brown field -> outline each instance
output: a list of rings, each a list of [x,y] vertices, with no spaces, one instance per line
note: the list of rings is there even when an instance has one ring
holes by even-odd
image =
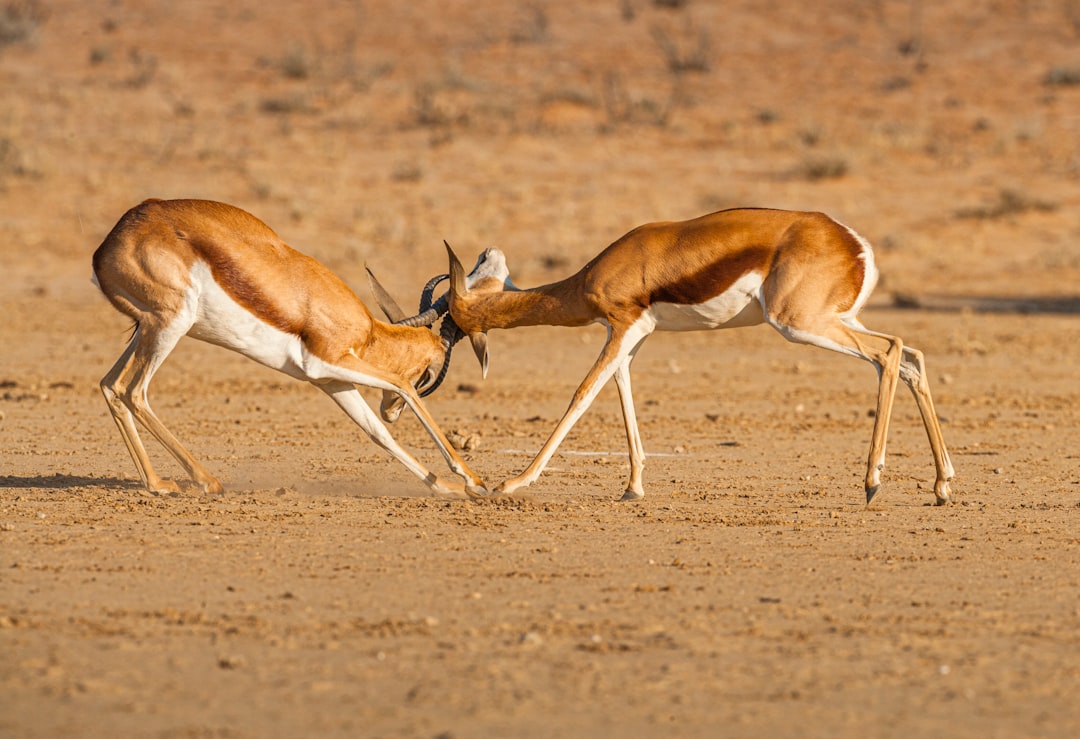
[[[1080,320],[1080,2],[836,1],[820,3],[605,0],[597,2],[197,2],[14,0],[0,5],[0,737],[574,736],[1059,737],[1080,735]],[[784,341],[769,328],[652,336],[634,364],[635,395],[648,458],[644,501],[618,504],[628,466],[616,392],[607,387],[536,485],[517,495],[478,502],[434,498],[315,389],[216,348],[185,339],[157,376],[150,396],[163,419],[227,486],[223,496],[145,494],[96,384],[122,350],[129,325],[90,284],[90,255],[119,216],[145,197],[204,197],[240,205],[343,276],[370,305],[364,262],[408,305],[428,276],[445,271],[444,238],[470,263],[484,246],[502,247],[521,286],[561,279],[631,227],[745,204],[826,211],[874,242],[883,279],[863,321],[923,349],[957,474],[952,505],[933,507],[933,460],[910,394],[898,391],[882,492],[866,507],[862,484],[877,383],[868,364]],[[493,331],[488,380],[465,347],[429,408],[446,431],[476,439],[468,461],[492,485],[520,471],[548,435],[603,342],[602,328]],[[393,425],[394,435],[441,475],[446,468],[414,416]],[[156,444],[150,447],[162,473],[182,475]]]

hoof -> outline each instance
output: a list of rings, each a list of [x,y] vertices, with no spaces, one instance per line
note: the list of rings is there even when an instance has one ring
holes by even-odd
[[[487,494],[487,490],[482,484],[478,485],[470,482],[442,479],[431,473],[425,479],[434,496],[441,497],[477,499],[483,497]]]
[[[869,505],[874,497],[880,489],[880,485],[875,485],[871,486],[866,486],[866,504]]]
[[[627,489],[624,493],[620,499],[620,502],[624,502],[641,500],[645,497],[643,492],[638,492]]]
[[[152,482],[146,486],[146,490],[154,496],[167,495],[175,496],[181,494],[181,488],[179,484],[170,479],[159,479]]]
[[[494,492],[495,494],[504,495],[510,495],[522,488],[527,487],[528,483],[523,483],[518,480],[520,479],[509,479],[502,482],[495,487]]]
[[[465,488],[465,493],[468,498],[474,500],[482,499],[488,497],[489,492],[484,486],[479,486],[467,485]]]
[[[951,502],[951,493],[948,480],[935,484],[935,505],[942,506]]]

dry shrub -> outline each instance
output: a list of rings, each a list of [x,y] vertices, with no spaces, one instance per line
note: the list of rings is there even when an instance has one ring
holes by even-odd
[[[799,166],[797,172],[800,177],[812,181],[840,178],[848,174],[850,168],[846,159],[838,156],[807,157]]]
[[[1054,67],[1049,70],[1044,78],[1044,83],[1049,86],[1075,86],[1080,85],[1080,66],[1076,67]]]
[[[540,5],[533,5],[528,10],[527,18],[522,22],[521,27],[511,35],[511,41],[516,44],[537,44],[548,40],[550,23],[545,9]]]
[[[0,7],[0,47],[11,44],[23,42],[30,40],[39,28],[47,19],[48,13],[37,0],[11,0]]]
[[[1003,188],[998,194],[996,201],[989,204],[964,208],[955,211],[955,216],[959,218],[988,219],[996,219],[1024,213],[1032,211],[1049,212],[1056,209],[1056,204],[1034,198],[1022,192],[1008,188]]]
[[[651,33],[653,38],[665,58],[668,70],[677,75],[689,72],[702,73],[710,71],[711,67],[711,39],[706,29],[699,29],[696,35],[696,40],[689,43],[676,41],[662,26],[657,25],[652,28]],[[692,27],[688,22],[686,32],[687,37],[693,35]]]

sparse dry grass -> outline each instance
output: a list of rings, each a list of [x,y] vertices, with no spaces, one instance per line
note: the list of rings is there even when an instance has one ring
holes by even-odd
[[[981,205],[962,208],[955,211],[955,216],[959,218],[984,219],[997,219],[1021,214],[1033,211],[1042,212],[1051,212],[1057,209],[1057,204],[1033,197],[1019,190],[1008,188],[1002,188],[998,193],[996,198],[993,202]]]
[[[654,25],[650,34],[659,48],[665,60],[667,69],[674,74],[695,73],[705,73],[711,70],[712,47],[710,32],[704,27],[695,27],[688,20],[681,38],[677,38],[662,25]]]
[[[549,38],[550,24],[546,9],[540,4],[535,4],[528,7],[525,12],[525,16],[518,27],[511,35],[512,42],[516,44],[536,44],[544,42]]]
[[[796,169],[796,175],[806,180],[816,181],[841,178],[849,173],[850,167],[848,160],[843,157],[836,155],[832,156],[811,156],[803,160]]]
[[[663,127],[667,124],[680,99],[680,87],[677,81],[673,84],[665,100],[660,100],[651,96],[632,93],[627,87],[621,75],[616,72],[609,72],[604,79],[602,100],[607,122],[606,131],[625,124]]]
[[[1075,86],[1080,85],[1080,66],[1055,66],[1049,70],[1044,78],[1045,84],[1052,86]]]
[[[0,7],[0,47],[7,45],[29,41],[33,39],[41,25],[45,23],[49,15],[48,10],[37,0],[9,0]]]

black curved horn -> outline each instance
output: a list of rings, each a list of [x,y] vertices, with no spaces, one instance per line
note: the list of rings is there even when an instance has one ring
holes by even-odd
[[[442,274],[431,278],[425,285],[422,291],[420,302],[420,311],[422,312],[431,308],[433,303],[434,289],[443,281],[449,279],[449,274]]]
[[[443,382],[448,372],[453,348],[465,335],[448,314],[444,319],[440,329],[440,336],[446,348],[443,363],[439,373],[432,384],[419,393],[421,398],[426,397],[435,391]],[[440,299],[444,301],[445,297]]]
[[[395,325],[401,325],[413,327],[430,326],[442,316],[435,308],[430,308],[422,313],[395,321]]]
[[[430,326],[449,311],[448,297],[444,296],[433,302],[432,300],[435,287],[444,280],[449,279],[449,274],[435,276],[427,282],[422,291],[420,302],[420,313],[410,317],[400,317],[393,322],[397,325],[403,325],[415,327],[424,326]]]

